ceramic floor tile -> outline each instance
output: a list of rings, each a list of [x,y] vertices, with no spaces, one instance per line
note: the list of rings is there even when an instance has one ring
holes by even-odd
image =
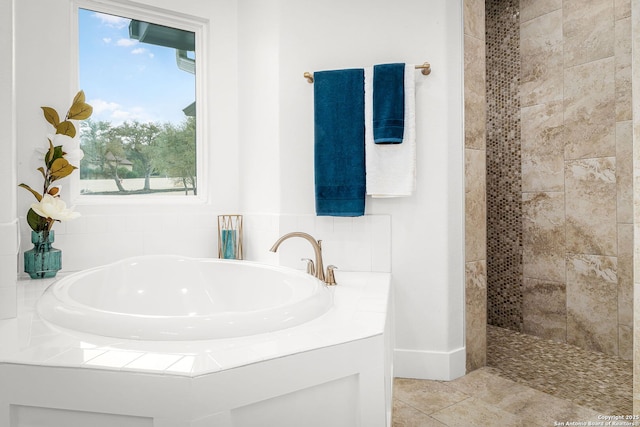
[[[469,398],[469,396],[450,387],[446,383],[438,381],[426,381],[413,379],[397,378],[394,383],[394,394],[395,398],[417,409],[426,414],[431,414],[437,411]]]
[[[502,427],[506,426],[515,427],[528,427],[534,425],[529,422],[525,422],[517,416],[473,397],[469,398],[431,414],[432,417],[450,427]]]
[[[605,414],[632,414],[632,362],[600,353],[587,351],[577,347],[516,332],[506,329],[489,326],[487,330],[487,364],[492,367],[498,375],[560,398],[571,401],[580,406]]]
[[[395,399],[393,403],[393,418],[392,427],[446,427],[446,425],[423,413],[409,405],[397,399]]]

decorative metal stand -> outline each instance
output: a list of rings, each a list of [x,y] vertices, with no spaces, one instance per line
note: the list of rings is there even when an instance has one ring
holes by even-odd
[[[243,239],[242,215],[218,215],[218,257],[222,259],[243,259],[243,247],[242,243]]]

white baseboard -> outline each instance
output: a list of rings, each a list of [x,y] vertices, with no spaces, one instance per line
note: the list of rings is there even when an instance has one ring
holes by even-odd
[[[448,352],[422,351],[418,350],[394,349],[394,377],[436,380],[443,380],[447,381],[455,379],[464,375],[466,371],[466,349],[464,347]]]

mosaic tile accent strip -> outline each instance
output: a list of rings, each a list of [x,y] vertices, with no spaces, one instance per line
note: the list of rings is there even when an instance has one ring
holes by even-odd
[[[632,404],[633,362],[601,353],[588,351],[572,345],[551,341],[501,328],[488,326],[487,335],[488,345],[487,364],[500,376],[560,398],[565,399],[607,415],[632,414]]]
[[[488,281],[487,290],[488,320],[489,324],[521,331],[523,321],[522,308],[522,219],[521,190],[522,184],[520,138],[520,39],[519,0],[490,0],[486,2],[487,130],[487,269]]]

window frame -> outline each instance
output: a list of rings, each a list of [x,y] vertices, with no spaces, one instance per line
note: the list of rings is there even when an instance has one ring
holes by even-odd
[[[209,132],[206,119],[208,106],[205,88],[206,64],[208,63],[207,52],[204,45],[208,32],[208,20],[178,12],[132,2],[123,3],[111,0],[71,0],[71,40],[73,65],[71,68],[75,73],[73,82],[76,90],[80,90],[79,83],[79,8],[128,18],[193,32],[195,36],[195,50],[197,59],[195,63],[196,135],[196,174],[198,194],[181,196],[156,194],[148,195],[86,195],[80,193],[80,173],[69,176],[70,198],[72,203],[78,206],[89,205],[123,205],[168,204],[201,205],[209,203],[209,177],[207,165],[209,157],[209,144],[205,143],[208,139]],[[91,93],[86,95],[90,103]]]

